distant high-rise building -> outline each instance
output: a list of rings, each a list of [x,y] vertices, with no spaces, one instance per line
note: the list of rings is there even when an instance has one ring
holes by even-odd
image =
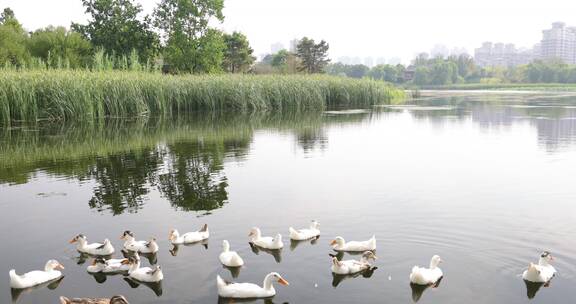
[[[272,54],[276,54],[277,53],[281,50],[282,50],[286,49],[283,43],[279,42],[275,42],[277,43],[273,43],[270,48]]]
[[[543,30],[543,37],[541,41],[541,59],[559,59],[569,64],[576,64],[576,27],[566,27],[565,23],[561,22],[556,22],[552,24],[552,28],[547,30]]]
[[[534,60],[537,56],[536,46],[532,49],[517,49],[514,44],[495,43],[489,42],[484,42],[480,48],[475,49],[474,57],[475,63],[482,67],[496,66],[509,67],[520,65],[527,64]]]

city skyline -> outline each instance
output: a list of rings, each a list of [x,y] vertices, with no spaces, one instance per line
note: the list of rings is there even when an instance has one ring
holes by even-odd
[[[228,31],[240,31],[247,35],[257,55],[269,53],[271,44],[281,41],[288,48],[292,39],[307,36],[316,40],[326,40],[330,45],[330,57],[334,60],[346,56],[366,58],[401,58],[402,63],[408,63],[417,53],[428,52],[436,45],[443,45],[449,48],[465,48],[470,55],[483,41],[502,41],[520,46],[529,47],[541,39],[541,31],[557,20],[576,25],[576,20],[572,13],[576,8],[576,3],[560,0],[549,0],[546,6],[536,4],[517,1],[506,1],[486,0],[482,6],[471,9],[457,0],[440,0],[433,3],[422,0],[408,0],[401,3],[383,3],[379,1],[357,0],[354,4],[324,0],[309,3],[303,0],[286,1],[272,0],[233,1],[225,1],[224,13],[226,17],[223,23],[212,23],[216,27]],[[19,19],[28,30],[33,30],[51,25],[69,26],[71,22],[83,23],[87,20],[80,0],[60,0],[58,7],[45,1],[21,0],[3,0],[1,6],[12,8]],[[156,4],[157,0],[135,0],[142,5],[146,14],[151,13]],[[39,15],[28,9],[32,6],[43,13]]]

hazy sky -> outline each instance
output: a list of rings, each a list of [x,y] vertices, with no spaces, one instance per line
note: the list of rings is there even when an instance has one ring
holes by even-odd
[[[449,47],[465,47],[470,53],[484,41],[507,42],[528,48],[541,39],[541,31],[555,21],[563,21],[570,25],[576,25],[576,0],[549,0],[543,1],[521,0],[379,0],[361,0],[347,1],[325,0],[225,0],[225,21],[218,26],[228,31],[237,30],[246,33],[257,55],[270,52],[270,45],[280,41],[287,47],[291,39],[304,36],[327,40],[330,44],[330,56],[334,59],[344,56],[400,57],[406,62],[418,52],[429,51],[435,44],[443,44]],[[0,0],[0,8],[8,6],[14,10],[17,17],[29,31],[49,25],[69,25],[71,21],[84,22],[86,17],[80,0]],[[138,0],[144,7],[146,12],[151,12],[158,0]]]

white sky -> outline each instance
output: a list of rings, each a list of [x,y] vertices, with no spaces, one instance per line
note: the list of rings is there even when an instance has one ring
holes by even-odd
[[[291,39],[306,36],[316,39],[326,39],[330,44],[330,55],[334,60],[341,56],[378,57],[400,57],[407,63],[417,52],[428,51],[436,44],[443,44],[449,47],[464,47],[470,53],[484,41],[514,43],[520,47],[530,47],[541,39],[541,31],[555,21],[563,21],[570,25],[576,25],[576,0],[474,0],[358,0],[348,1],[326,0],[225,0],[225,21],[219,27],[229,31],[236,30],[246,33],[257,54],[269,53],[271,44],[281,41],[287,48]],[[10,6],[27,29],[32,30],[49,25],[69,25],[71,21],[84,22],[86,17],[80,0],[0,0],[0,9]],[[152,11],[157,0],[136,0],[143,5],[147,13]]]

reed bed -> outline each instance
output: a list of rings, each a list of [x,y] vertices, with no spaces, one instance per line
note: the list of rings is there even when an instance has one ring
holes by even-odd
[[[393,102],[403,97],[403,92],[381,81],[365,80],[319,75],[163,75],[159,73],[128,71],[45,70],[20,71],[5,70],[0,73],[0,122],[31,121],[46,119],[91,119],[109,117],[132,117],[146,115],[171,116],[192,111],[217,110],[251,111],[285,109],[321,109],[334,105],[363,106]]]

